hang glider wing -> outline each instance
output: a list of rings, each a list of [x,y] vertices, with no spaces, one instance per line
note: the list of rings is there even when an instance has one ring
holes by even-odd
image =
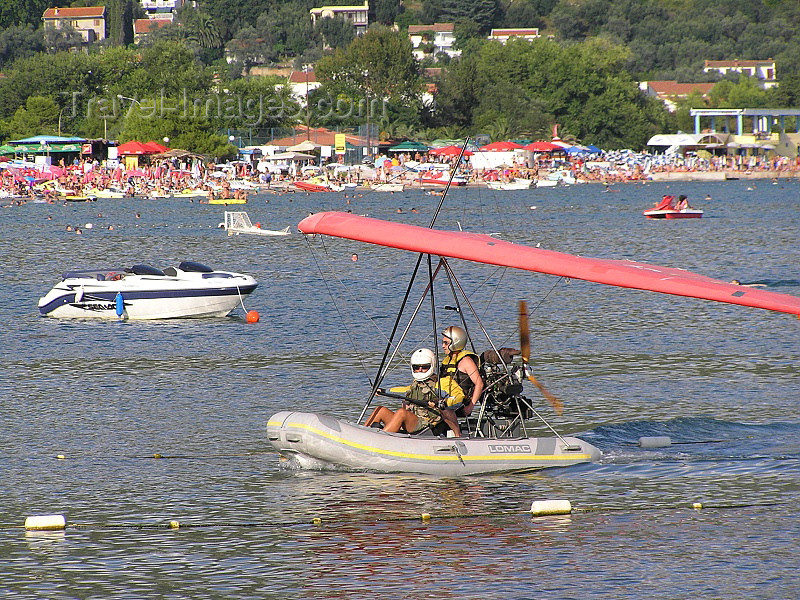
[[[425,253],[583,280],[621,287],[645,290],[741,305],[800,315],[800,297],[736,285],[680,269],[647,264],[626,260],[603,259],[584,257],[516,244],[481,234],[439,230],[337,212],[323,212],[311,215],[299,223],[300,230],[307,234],[322,234],[420,253]]]

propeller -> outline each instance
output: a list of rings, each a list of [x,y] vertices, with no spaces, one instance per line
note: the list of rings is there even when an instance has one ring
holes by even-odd
[[[519,308],[520,344],[520,351],[527,379],[535,385],[552,406],[558,416],[563,413],[563,403],[555,396],[551,393],[533,376],[528,367],[528,363],[531,349],[527,305],[526,301],[520,301]]]

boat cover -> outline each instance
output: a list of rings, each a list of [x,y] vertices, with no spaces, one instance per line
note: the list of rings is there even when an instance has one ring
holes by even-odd
[[[646,290],[675,295],[698,298],[800,315],[800,297],[733,284],[681,269],[648,264],[627,260],[605,259],[584,257],[511,243],[482,234],[438,230],[333,211],[316,213],[302,220],[298,226],[303,233],[329,235],[389,247],[572,278],[621,287]]]

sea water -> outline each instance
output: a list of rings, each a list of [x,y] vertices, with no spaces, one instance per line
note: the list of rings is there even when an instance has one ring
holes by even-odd
[[[800,596],[796,572],[800,490],[800,321],[789,315],[451,261],[496,344],[515,346],[518,300],[529,301],[534,373],[566,405],[563,416],[555,416],[534,388],[526,392],[560,433],[579,435],[605,452],[600,463],[537,472],[447,479],[424,476],[285,469],[265,439],[267,417],[283,409],[318,411],[353,420],[359,415],[416,258],[408,253],[328,238],[228,236],[218,228],[225,208],[182,200],[109,200],[64,206],[33,203],[0,210],[0,340],[3,364],[0,373],[0,595],[11,598],[792,598]],[[688,269],[714,278],[761,282],[769,290],[800,296],[800,181],[614,185],[584,185],[513,192],[453,189],[437,221],[440,227],[495,234],[502,239],[587,256],[636,260]],[[143,264],[164,267],[189,259],[255,276],[261,285],[230,318],[132,323],[41,318],[35,305],[65,270]],[[439,198],[418,192],[254,195],[242,209],[268,229],[294,225],[310,212],[338,209],[427,227]],[[666,194],[684,194],[706,213],[699,221],[647,221],[640,213]],[[65,514],[66,532],[24,532],[26,516]],[[532,500],[570,500],[572,515],[531,518]],[[673,446],[640,449],[642,436],[670,436]],[[387,383],[406,384],[410,374],[402,367],[390,372]],[[415,329],[410,345],[436,344]],[[260,312],[260,323],[246,324],[244,309]],[[66,231],[67,224],[82,226],[82,235]]]

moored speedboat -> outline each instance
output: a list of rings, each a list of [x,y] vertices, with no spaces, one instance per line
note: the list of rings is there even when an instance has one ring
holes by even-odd
[[[331,183],[326,177],[315,177],[308,180],[298,180],[293,182],[293,185],[301,191],[312,192],[340,192],[344,190],[344,186]]]
[[[130,268],[80,270],[64,273],[60,282],[38,302],[40,315],[64,318],[157,319],[200,317],[224,317],[241,303],[243,297],[255,290],[257,283],[253,277],[238,273],[214,270],[199,263],[184,261],[177,267],[169,267],[163,270],[145,265],[136,265]]]
[[[527,179],[515,179],[512,181],[493,181],[487,182],[487,187],[490,189],[508,191],[529,189],[533,182],[533,180]]]

